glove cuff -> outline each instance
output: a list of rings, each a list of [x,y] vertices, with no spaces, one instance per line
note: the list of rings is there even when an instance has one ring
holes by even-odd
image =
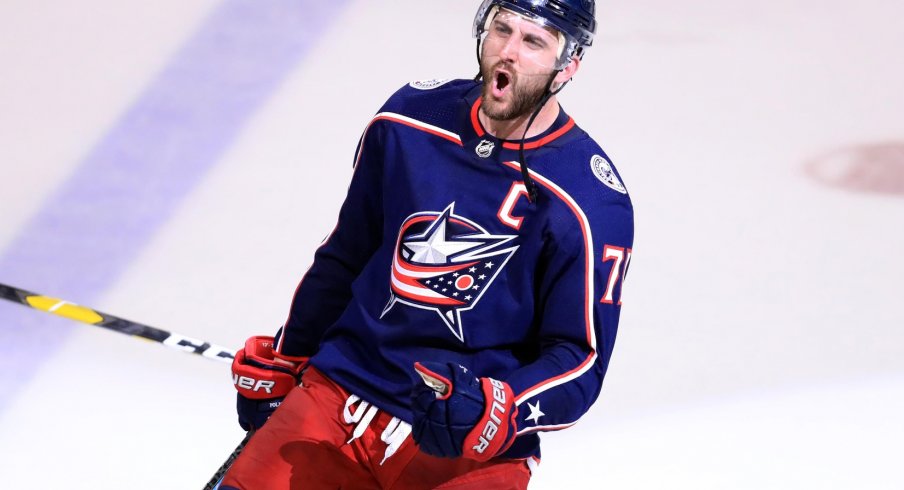
[[[282,354],[275,351],[273,352],[274,362],[281,366],[284,366],[292,370],[296,376],[302,372],[307,366],[309,358],[308,356],[291,356]]]
[[[464,440],[462,456],[483,462],[508,449],[514,441],[517,432],[516,419],[518,410],[514,402],[514,395],[510,386],[506,383],[490,378],[480,378],[481,388],[483,392],[485,401],[485,408],[481,417]]]
[[[281,371],[297,377],[307,364],[308,357],[282,355],[274,350],[274,338],[269,336],[253,336],[246,340],[244,348],[240,351],[244,356],[243,363],[257,368]]]

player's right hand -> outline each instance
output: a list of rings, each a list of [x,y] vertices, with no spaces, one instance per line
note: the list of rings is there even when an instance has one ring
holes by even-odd
[[[511,387],[505,382],[486,377],[478,378],[463,366],[454,363],[418,362],[413,367],[424,383],[415,382],[412,392],[412,437],[422,452],[439,457],[462,457],[479,461],[486,461],[502,453],[512,445],[517,433],[517,409]]]
[[[282,356],[274,351],[274,338],[267,336],[253,336],[247,340],[244,347],[237,352],[232,364],[233,383],[238,391],[237,398],[237,408],[239,423],[244,430],[255,430],[260,428],[280,404],[286,395],[298,384],[301,372],[305,368],[308,358]]]

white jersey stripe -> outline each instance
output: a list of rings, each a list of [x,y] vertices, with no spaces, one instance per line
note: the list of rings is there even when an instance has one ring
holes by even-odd
[[[517,432],[517,436],[520,436],[540,431],[556,431],[564,429],[572,426],[576,424],[577,421],[565,424],[551,425],[540,425],[531,427],[527,427],[522,429]]]
[[[399,114],[391,112],[380,112],[373,117],[365,130],[358,147],[356,161],[356,166],[361,153],[362,148],[367,132],[372,124],[379,120],[388,120],[402,124],[436,135],[453,142],[462,145],[460,136],[442,128]]]
[[[545,391],[578,378],[592,368],[597,356],[597,346],[596,331],[593,318],[594,297],[593,266],[594,248],[590,225],[585,213],[573,198],[553,181],[530,169],[531,177],[548,189],[565,202],[574,213],[581,227],[585,243],[585,287],[586,293],[584,310],[587,339],[591,352],[579,367],[572,371],[537,384],[520,394],[516,399],[516,404],[520,405],[527,400]],[[520,172],[520,165],[516,162],[504,162],[504,164]]]

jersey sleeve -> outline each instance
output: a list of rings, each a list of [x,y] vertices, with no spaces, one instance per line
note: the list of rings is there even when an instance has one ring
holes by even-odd
[[[565,201],[564,212],[555,221],[559,227],[551,231],[553,235],[542,266],[538,304],[540,321],[539,328],[540,353],[537,360],[515,371],[507,380],[514,392],[519,409],[518,422],[519,436],[540,431],[558,430],[574,424],[589,408],[599,395],[615,340],[621,307],[621,289],[630,259],[633,242],[633,209],[628,195],[606,190],[604,199],[581,207],[575,200]]]
[[[382,235],[382,155],[383,125],[372,121],[364,131],[355,155],[354,172],[334,229],[315,253],[313,264],[301,280],[295,292],[286,324],[278,334],[277,349],[282,354],[294,356],[310,356],[316,353],[324,331],[336,321],[345,309],[352,297],[351,286],[375,251],[379,247]]]

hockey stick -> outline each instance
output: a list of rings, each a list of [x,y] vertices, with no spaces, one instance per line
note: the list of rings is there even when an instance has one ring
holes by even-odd
[[[235,355],[235,351],[221,346],[121,318],[56,298],[40,295],[18,288],[0,283],[0,298],[21,304],[42,311],[50,313],[70,319],[165,345],[186,352],[200,355],[206,358],[226,362],[231,362]]]
[[[243,439],[228,458],[221,466],[206,485],[203,490],[213,490],[217,489],[219,484],[227,471],[244,448],[247,443],[250,439],[254,432],[253,430],[247,432]]]

